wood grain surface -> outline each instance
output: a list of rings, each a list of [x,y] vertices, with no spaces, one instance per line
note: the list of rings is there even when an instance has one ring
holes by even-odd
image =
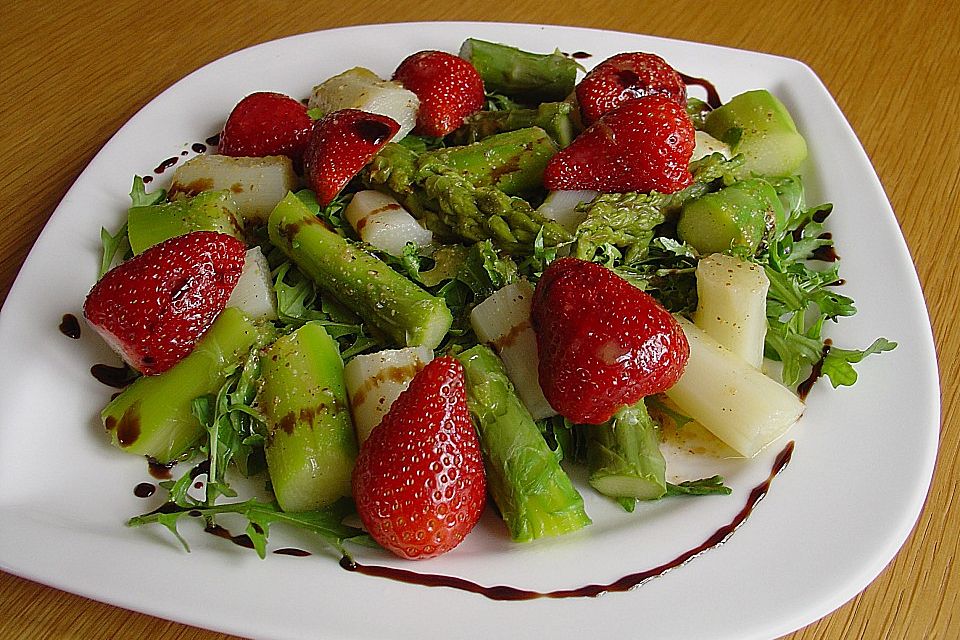
[[[924,290],[936,339],[941,374],[942,416],[940,456],[925,509],[907,544],[874,583],[838,611],[788,637],[798,640],[864,638],[950,639],[960,637],[960,575],[956,567],[960,513],[956,485],[960,483],[957,352],[960,345],[956,244],[960,236],[960,129],[956,123],[960,97],[960,3],[917,0],[887,1],[807,0],[754,2],[681,0],[636,2],[597,0],[590,2],[405,0],[310,3],[265,2],[226,3],[203,0],[171,0],[164,3],[100,1],[39,2],[0,0],[0,296],[4,298],[39,231],[80,171],[125,121],[173,82],[202,65],[241,48],[291,34],[353,24],[430,20],[485,20],[574,25],[643,33],[767,52],[803,60],[823,79],[864,144],[898,216]],[[133,613],[0,573],[0,639],[93,638],[213,639],[227,636]]]

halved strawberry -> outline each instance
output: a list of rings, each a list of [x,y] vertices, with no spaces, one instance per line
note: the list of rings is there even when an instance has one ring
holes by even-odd
[[[352,488],[359,516],[371,536],[384,547],[399,556],[410,559],[422,559],[437,556],[457,546],[477,523],[484,508],[486,497],[486,480],[479,443],[467,409],[462,365],[452,357],[442,357],[432,361],[413,378],[408,389],[399,396],[383,419],[361,446],[352,477]]]
[[[554,261],[539,280],[534,296],[531,317],[537,336],[539,359],[539,380],[545,396],[554,409],[575,423],[602,424],[622,407],[634,404],[645,396],[664,391],[675,384],[684,370],[689,354],[689,347],[679,322],[653,298],[602,265],[569,257]]]
[[[320,206],[328,205],[350,181],[387,143],[399,129],[399,124],[389,117],[353,109],[346,109],[330,113],[315,124],[304,153],[304,173],[308,184],[315,193]]]
[[[121,356],[131,366],[145,375],[157,374],[169,369],[192,351],[196,343],[223,309],[241,274],[246,247],[243,242],[229,235],[208,231],[198,231],[164,241],[112,269],[89,292],[83,307],[85,319]]]
[[[685,107],[686,100],[686,87],[680,75],[661,57],[649,53],[636,52],[618,54],[604,61],[591,70],[577,86],[575,91],[584,124],[588,127],[625,101],[650,95],[662,95]]]
[[[234,107],[225,124],[221,134],[218,151],[222,155],[244,157],[260,157],[276,155],[286,155],[298,163],[313,126],[313,121],[307,114],[306,106],[293,98],[283,94],[270,92],[258,92],[246,96]]]
[[[657,191],[663,193],[673,193],[690,185],[693,179],[688,167],[695,145],[695,129],[683,107],[667,97],[653,95],[625,102],[608,113],[576,138],[571,145],[557,153],[546,166],[543,179],[545,187],[550,190],[591,190],[605,192]]]
[[[442,51],[428,50],[408,56],[396,69],[393,79],[418,96],[420,102],[416,126],[412,133],[422,135],[440,137],[447,135],[462,125],[465,118],[479,111],[483,106],[485,97],[482,77],[473,65],[459,57]]]

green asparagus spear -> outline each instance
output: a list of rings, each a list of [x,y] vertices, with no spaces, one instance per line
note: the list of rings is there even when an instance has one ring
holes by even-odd
[[[439,237],[446,239],[461,239],[474,242],[490,238],[501,248],[515,254],[528,255],[533,252],[535,242],[541,231],[545,246],[557,246],[570,241],[572,237],[562,226],[538,213],[523,198],[511,197],[495,187],[487,186],[476,187],[463,173],[445,165],[436,155],[421,159],[412,151],[397,144],[387,144],[363,172],[363,180],[367,187],[389,192]]]
[[[775,189],[763,178],[752,178],[737,182],[716,192],[707,194],[684,204],[677,226],[678,236],[702,254],[729,251],[733,248],[742,248],[752,253],[765,244],[775,229],[784,225],[786,213]]]
[[[744,171],[764,176],[779,176],[788,175],[796,171],[807,155],[807,146],[785,106],[772,94],[765,90],[755,90],[738,95],[725,104],[709,113],[705,120],[705,129],[707,133],[731,145],[733,153],[743,155],[745,159]]]
[[[237,207],[229,191],[207,191],[192,197],[159,204],[131,207],[128,212],[127,231],[132,251],[137,254],[154,245],[167,239],[198,230],[215,231],[243,239],[242,227],[237,216]]]
[[[548,54],[536,54],[505,45],[470,38],[463,43],[459,56],[469,61],[481,74],[487,91],[503,94],[531,104],[563,100],[573,91],[579,64],[558,51]]]
[[[481,111],[467,118],[463,126],[452,135],[458,143],[465,144],[482,140],[499,133],[531,127],[538,127],[546,132],[561,149],[569,145],[577,134],[579,126],[572,104],[567,102],[547,102],[540,104],[537,108]]]
[[[605,424],[585,427],[587,442],[587,460],[590,484],[602,494],[615,498],[655,500],[665,496],[667,489],[665,479],[665,460],[659,448],[658,428],[647,412],[643,400],[636,404],[622,409]]]
[[[580,529],[591,522],[584,509],[582,498],[560,466],[556,456],[547,445],[532,418],[516,394],[501,361],[488,347],[479,345],[461,353],[458,358],[465,368],[469,409],[475,417],[486,465],[488,484],[492,496],[514,540],[523,542],[546,536],[560,535]]]
[[[533,192],[542,188],[542,175],[547,163],[557,153],[557,146],[542,128],[532,126],[496,134],[469,145],[443,148],[421,154],[419,160],[421,168],[436,161],[446,169],[450,169],[465,177],[476,187],[492,186],[509,195],[519,195]]]
[[[348,242],[325,226],[292,192],[277,204],[269,219],[268,230],[271,241],[285,252],[300,269],[327,293],[400,345],[436,348],[452,325],[452,315],[442,299],[431,295],[375,257]]]
[[[279,339],[263,353],[258,405],[266,419],[268,430],[265,448],[265,455],[275,496],[283,511],[304,511],[322,508],[350,494],[351,473],[357,452],[357,444],[350,415],[344,380],[343,365],[336,343],[318,323],[308,322],[293,333]]]
[[[173,461],[195,444],[203,434],[204,428],[192,412],[192,401],[199,396],[216,393],[224,383],[228,370],[240,363],[248,351],[262,340],[265,330],[252,322],[235,308],[226,308],[189,355],[172,368],[158,375],[140,377],[102,410],[101,418],[115,445],[128,452],[149,456],[162,463]]]

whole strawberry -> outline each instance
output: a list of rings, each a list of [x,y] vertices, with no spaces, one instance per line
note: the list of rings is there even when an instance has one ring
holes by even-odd
[[[467,409],[462,364],[450,357],[442,357],[432,361],[414,377],[407,390],[398,397],[387,414],[362,445],[353,473],[352,488],[359,516],[371,536],[386,549],[405,559],[422,559],[436,556],[455,548],[477,523],[484,508],[486,497],[486,480],[479,443]]]
[[[658,56],[648,53],[636,52],[618,54],[606,60],[591,70],[577,86],[575,90],[583,121],[586,126],[591,125],[604,115],[627,100],[653,95],[662,95],[682,106],[686,105],[686,87],[681,77],[668,63]]]
[[[461,126],[465,118],[479,111],[483,106],[485,98],[483,80],[476,68],[464,59],[445,52],[429,50],[411,55],[400,64],[394,73],[393,80],[399,82],[407,89],[416,94],[420,102],[416,126],[412,132],[419,135],[439,137],[445,136]]]
[[[231,112],[222,130],[218,150],[221,155],[259,157],[275,155],[286,155],[298,163],[314,123],[307,113],[306,106],[293,98],[282,94],[269,92],[256,92],[242,99]]]
[[[197,342],[223,309],[241,274],[246,248],[243,242],[229,235],[207,231],[197,231],[164,241],[112,269],[89,292],[83,308],[85,319],[130,365],[145,375],[159,374],[170,368],[191,352]]]
[[[331,113],[315,123],[304,152],[304,172],[307,183],[314,192],[321,206],[328,205],[350,181],[387,143],[399,129],[399,124],[389,117],[353,109],[346,109]]]
[[[653,298],[602,265],[573,258],[561,258],[550,265],[539,281],[534,296],[531,316],[537,339],[539,358],[539,380],[545,396],[553,408],[575,423],[598,424],[608,421],[619,408],[634,404],[645,396],[661,392],[673,386],[682,374],[689,355],[689,347],[679,322]]]
[[[626,101],[608,113],[577,137],[572,144],[552,157],[545,168],[543,182],[548,190],[591,190],[603,192],[650,192],[673,193],[690,185],[693,179],[688,167],[695,145],[695,130],[683,107],[669,98],[655,95]]]

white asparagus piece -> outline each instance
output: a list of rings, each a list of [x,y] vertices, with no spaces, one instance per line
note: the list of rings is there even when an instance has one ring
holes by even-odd
[[[548,194],[537,210],[542,215],[555,221],[573,234],[585,218],[586,214],[575,209],[579,204],[592,201],[598,195],[598,191],[584,190],[571,190],[567,191],[553,191]]]
[[[247,157],[234,157],[219,155],[199,155],[186,162],[175,171],[169,193],[171,197],[179,193],[191,196],[203,191],[218,190],[230,190],[241,217],[246,224],[257,224],[265,222],[274,207],[289,192],[299,189],[300,181],[293,168],[291,160],[285,156]]]
[[[703,131],[695,131],[695,148],[690,161],[697,160],[717,152],[721,153],[724,157],[728,159],[732,157],[732,152],[729,145]]]
[[[693,318],[696,325],[728,349],[738,355],[753,367],[760,369],[763,362],[764,341],[767,328],[766,309],[766,298],[769,287],[769,280],[762,266],[728,255],[716,253],[700,260],[696,270],[698,306]]]
[[[422,227],[416,219],[396,200],[390,196],[373,190],[368,190],[355,193],[344,213],[348,221],[357,232],[362,240],[394,256],[400,257],[407,242],[411,242],[418,247],[426,247],[432,243],[433,236],[432,232]]]
[[[415,126],[420,101],[414,93],[404,88],[400,83],[384,80],[368,69],[361,67],[355,67],[329,79],[314,88],[308,103],[309,109],[318,109],[325,115],[341,109],[356,109],[390,117],[399,124],[400,128],[391,140],[395,142],[406,136]]]
[[[507,373],[521,400],[536,421],[557,414],[545,398],[539,383],[538,350],[535,333],[530,322],[531,310],[534,287],[524,279],[500,289],[474,308],[470,315],[471,325],[481,342],[490,345],[503,361]]]
[[[665,393],[684,413],[697,421],[741,455],[749,458],[783,435],[802,415],[804,406],[800,399],[788,389],[759,371],[728,350],[698,327],[682,318],[678,318],[690,346],[690,356],[680,380]]]
[[[354,426],[359,443],[365,441],[374,428],[381,422],[395,400],[408,386],[413,377],[433,359],[433,350],[420,346],[391,350],[385,350],[376,353],[356,356],[347,363],[344,370],[345,383],[350,402]]]
[[[259,247],[253,247],[246,252],[241,275],[227,302],[227,307],[235,307],[242,311],[251,319],[273,320],[278,318],[276,295],[274,288],[272,274],[267,260]]]

